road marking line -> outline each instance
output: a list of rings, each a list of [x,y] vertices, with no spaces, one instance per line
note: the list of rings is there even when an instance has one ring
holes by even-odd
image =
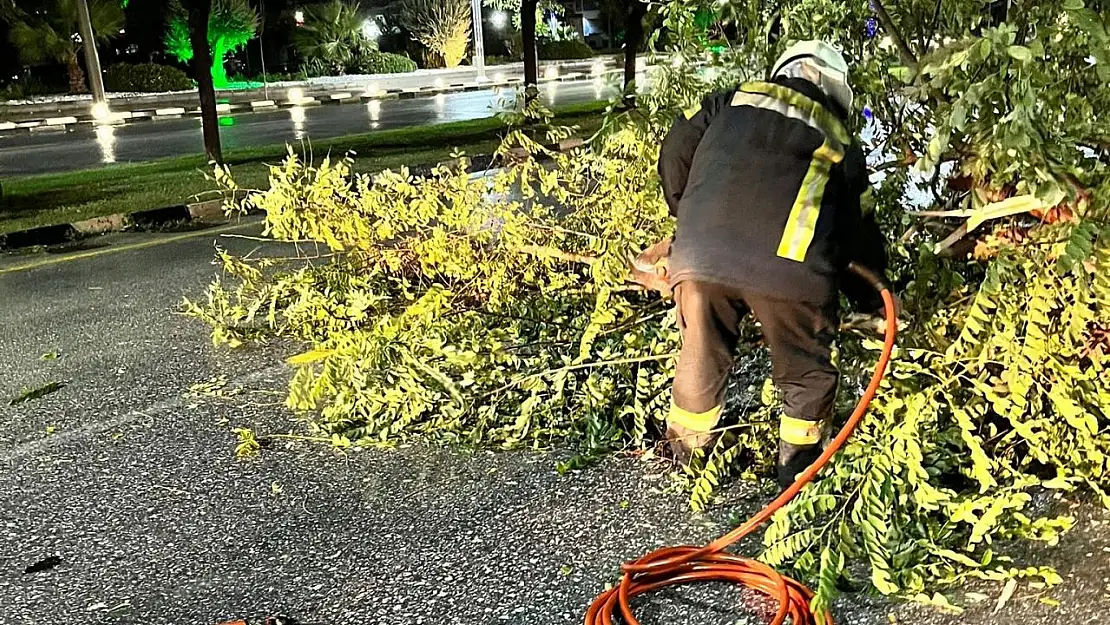
[[[168,244],[199,237],[220,234],[259,225],[260,220],[227,225],[211,229],[185,233],[178,235],[133,243],[117,246],[80,252],[69,255],[38,260],[20,265],[0,268],[0,275],[22,272],[67,262],[97,257],[114,253],[143,249]]]
[[[70,430],[60,432],[45,438],[19,443],[6,450],[0,450],[0,461],[11,461],[35,454],[71,441],[88,438],[94,435],[106,432],[136,421],[140,418],[153,418],[157,415],[185,405],[183,392],[174,397],[155,403],[140,410],[136,410],[107,420],[89,424]],[[287,368],[286,364],[282,362],[229,381],[229,385],[243,385],[264,379]]]

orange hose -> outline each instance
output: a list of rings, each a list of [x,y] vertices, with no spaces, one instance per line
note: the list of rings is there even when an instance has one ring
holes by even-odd
[[[685,546],[661,548],[622,566],[623,575],[619,586],[602,593],[592,603],[585,616],[585,625],[612,625],[618,612],[625,625],[641,625],[632,612],[630,602],[632,598],[664,587],[694,582],[715,581],[739,584],[757,591],[778,602],[778,610],[770,625],[782,625],[788,617],[793,625],[833,625],[831,614],[822,614],[820,619],[810,611],[810,601],[815,594],[798,581],[782,575],[766,564],[725,552],[726,548],[753,532],[801,491],[843,446],[874,399],[890,359],[897,331],[896,313],[892,294],[879,277],[866,269],[853,263],[849,268],[873,285],[882,295],[886,324],[883,349],[869,384],[848,420],[835,438],[814,463],[796,478],[795,482],[767,506],[745,523],[703,547]]]

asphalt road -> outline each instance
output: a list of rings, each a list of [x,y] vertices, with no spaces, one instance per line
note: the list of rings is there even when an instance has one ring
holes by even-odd
[[[405,100],[394,100],[362,104],[320,105],[223,116],[220,130],[224,148],[228,149],[321,139],[357,133],[488,117],[503,97],[511,97],[511,90],[501,94],[492,89]],[[102,164],[136,162],[203,152],[200,118],[176,118],[107,126],[78,125],[69,130],[42,129],[31,132],[0,133],[0,175],[9,176],[68,171],[92,168]],[[615,92],[610,87],[591,81],[545,83],[540,87],[541,96],[548,107],[605,99]]]
[[[235,460],[233,427],[249,427],[261,432],[304,430],[281,406],[283,386],[290,373],[280,358],[297,348],[277,346],[235,353],[213,347],[202,324],[176,314],[183,296],[198,296],[213,276],[213,234],[173,240],[133,234],[92,240],[92,257],[30,256],[0,258],[0,399],[55,381],[67,385],[56,393],[12,407],[0,401],[0,624],[39,625],[46,623],[212,625],[222,620],[284,613],[311,624],[573,624],[622,561],[661,545],[706,541],[729,527],[729,515],[744,516],[764,501],[743,484],[728,488],[726,504],[704,516],[691,515],[680,496],[664,493],[658,468],[638,461],[614,459],[576,474],[558,476],[551,455],[528,453],[467,453],[418,446],[343,454],[324,446],[294,441],[271,449],[252,461]],[[1084,523],[1056,549],[1034,553],[1033,563],[1058,565],[1069,583],[1049,594],[1063,604],[1055,610],[1038,602],[1039,593],[1020,590],[998,615],[991,614],[998,587],[979,588],[992,596],[958,617],[906,604],[892,605],[853,595],[841,602],[838,622],[859,625],[1026,622],[1054,625],[1098,622],[1107,605],[1106,513],[1087,506],[1076,507]],[[762,622],[745,612],[743,593],[711,585],[639,599],[644,623],[751,624]],[[189,386],[226,375],[225,397],[189,396]],[[244,253],[258,244],[244,239],[222,239],[221,245]],[[51,556],[61,558],[53,568],[26,574],[26,568]]]

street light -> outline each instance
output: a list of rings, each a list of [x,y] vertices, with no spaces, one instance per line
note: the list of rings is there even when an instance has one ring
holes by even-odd
[[[505,27],[508,19],[507,14],[503,11],[498,10],[492,13],[490,20],[491,24],[497,29],[501,29]]]
[[[110,119],[111,113],[107,102],[96,102],[92,108],[92,117],[99,122],[104,122]]]
[[[303,10],[296,10],[294,14],[294,19],[295,23],[299,26],[303,26],[305,19],[305,15]]]
[[[86,62],[86,71],[93,96],[94,103],[102,103],[106,101],[103,79],[88,6],[86,0],[78,0],[77,6],[79,33],[79,41],[83,45]]]
[[[484,42],[482,23],[482,0],[471,0],[472,21],[474,37],[474,44],[473,59],[472,63],[476,70],[478,79],[485,79],[485,65]]]

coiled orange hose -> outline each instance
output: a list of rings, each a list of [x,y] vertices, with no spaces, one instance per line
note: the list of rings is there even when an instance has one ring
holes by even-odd
[[[619,586],[600,594],[591,605],[585,617],[585,625],[612,625],[618,612],[625,625],[641,625],[632,612],[630,600],[634,597],[665,587],[694,582],[715,581],[739,584],[757,591],[778,602],[778,610],[770,625],[782,625],[788,617],[793,625],[817,625],[818,617],[810,611],[810,602],[814,593],[799,582],[780,574],[764,563],[725,552],[726,548],[753,532],[794,497],[810,482],[846,442],[867,410],[879,387],[890,359],[897,331],[896,311],[892,294],[881,278],[869,270],[853,263],[848,268],[869,282],[882,295],[886,324],[883,349],[869,384],[843,428],[815,462],[796,478],[795,482],[773,501],[747,522],[703,547],[683,546],[661,548],[622,566],[623,575]],[[831,614],[825,613],[819,621],[824,625],[833,625]]]

